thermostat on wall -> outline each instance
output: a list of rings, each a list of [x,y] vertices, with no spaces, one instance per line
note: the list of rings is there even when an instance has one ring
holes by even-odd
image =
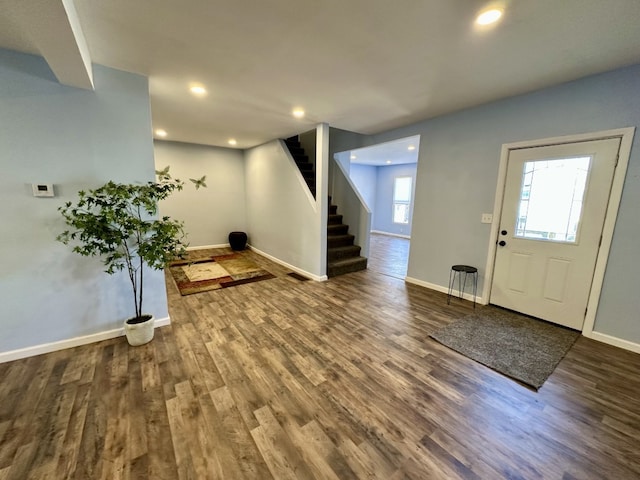
[[[54,193],[53,184],[32,184],[33,194],[36,197],[53,197]]]

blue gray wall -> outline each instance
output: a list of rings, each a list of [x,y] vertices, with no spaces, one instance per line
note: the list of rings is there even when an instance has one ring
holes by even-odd
[[[185,229],[190,247],[226,244],[228,240],[228,234],[233,231],[246,231],[245,173],[244,166],[244,155],[242,150],[174,142],[154,141],[156,169],[161,169],[169,165],[173,176],[186,182],[185,188],[159,204],[161,213],[184,221]],[[188,179],[201,177],[205,174],[207,187],[196,190]]]
[[[640,125],[640,64],[625,68],[418,123],[366,138],[369,145],[417,134],[421,135],[412,237],[408,276],[428,283],[446,286],[451,265],[461,263],[479,266],[482,283],[490,239],[490,225],[480,223],[481,212],[492,212],[496,188],[501,145],[506,143],[613,129]],[[637,289],[640,284],[640,253],[638,248],[640,235],[640,132],[636,132],[594,330],[598,332],[640,344],[640,296]]]
[[[349,172],[350,166],[350,160],[348,154],[344,154],[345,151],[360,148],[363,144],[366,138],[365,136],[357,133],[330,127],[329,132],[329,196],[333,191],[334,167],[334,159],[340,163],[346,172]],[[338,152],[343,152],[342,154]]]
[[[379,232],[405,236],[410,236],[413,213],[413,209],[411,210],[409,225],[397,224],[393,223],[393,201],[394,179],[399,176],[408,176],[412,178],[414,193],[417,164],[408,164],[385,166],[362,165],[353,163],[350,166],[350,177],[354,184],[372,212],[372,230]]]
[[[410,212],[409,224],[406,225],[393,223],[393,205],[394,179],[397,177],[404,177],[408,176],[412,178],[412,188],[415,192],[416,164],[404,164],[400,165],[394,165],[377,167],[377,177],[376,198],[373,218],[373,223],[372,230],[399,235],[407,236],[411,236],[412,215],[413,207]]]
[[[374,213],[374,219],[375,217],[375,213],[377,182],[377,171],[378,167],[369,165],[351,164],[349,168],[349,175],[353,183],[357,187],[358,191],[370,210]]]
[[[79,256],[54,238],[65,228],[57,208],[65,202],[74,200],[78,190],[96,187],[110,180],[121,182],[145,182],[154,178],[153,148],[147,78],[99,66],[94,67],[95,92],[62,86],[58,83],[41,57],[0,50],[0,238],[0,353],[93,334],[120,328],[124,320],[135,313],[128,279],[124,274],[106,275],[99,260]],[[145,311],[161,319],[168,316],[163,272],[149,272],[146,278]],[[31,183],[55,183],[56,196],[52,198],[34,198],[31,191]]]
[[[313,278],[322,278],[326,273],[321,250],[323,239],[326,246],[326,221],[322,225],[320,207],[311,194],[291,155],[278,139],[245,151],[245,165],[246,213],[249,242],[251,246]]]

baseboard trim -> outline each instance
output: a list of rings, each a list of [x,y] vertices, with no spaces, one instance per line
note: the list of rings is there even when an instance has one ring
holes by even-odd
[[[405,282],[413,284],[427,288],[433,290],[447,294],[448,292],[448,287],[435,284],[427,282],[422,280],[407,276],[405,278]],[[464,299],[473,302],[474,298],[472,294],[464,292],[463,297]],[[483,305],[487,304],[481,296],[476,296],[475,301],[478,304]],[[454,289],[454,294],[457,298],[457,290]]]
[[[223,248],[230,247],[230,243],[225,243],[227,244],[208,245],[196,246],[190,246],[186,248],[187,251],[191,251],[207,249],[218,248]]]
[[[25,358],[48,353],[115,338],[124,335],[124,327],[109,330],[92,334],[49,343],[42,344],[24,348],[0,353],[0,363],[4,363]],[[166,317],[161,319],[156,319],[154,323],[155,328],[170,325],[170,318]]]
[[[398,234],[387,232],[375,230],[371,230],[370,233],[383,235],[407,239],[411,239],[411,235],[406,235]]]
[[[594,340],[610,345],[624,349],[636,353],[640,353],[640,344],[632,342],[612,336],[598,332],[592,331],[591,334],[585,336]]]
[[[327,275],[321,276],[316,275],[294,266],[260,250],[250,245],[249,244],[248,248],[258,254],[267,258],[272,261],[292,270],[297,273],[304,276],[320,282],[329,280],[328,279]]]

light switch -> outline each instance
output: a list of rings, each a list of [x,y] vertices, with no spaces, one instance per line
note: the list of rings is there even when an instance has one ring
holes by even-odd
[[[485,224],[489,224],[492,223],[493,217],[494,216],[490,213],[483,213],[481,217],[481,223]]]

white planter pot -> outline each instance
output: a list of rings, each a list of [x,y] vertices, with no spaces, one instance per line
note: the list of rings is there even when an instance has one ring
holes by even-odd
[[[140,319],[134,318],[130,318],[124,322],[124,330],[129,344],[133,346],[137,346],[145,344],[151,341],[154,335],[154,319],[152,315],[143,315],[143,318],[147,318],[147,320],[137,323],[129,323]]]

